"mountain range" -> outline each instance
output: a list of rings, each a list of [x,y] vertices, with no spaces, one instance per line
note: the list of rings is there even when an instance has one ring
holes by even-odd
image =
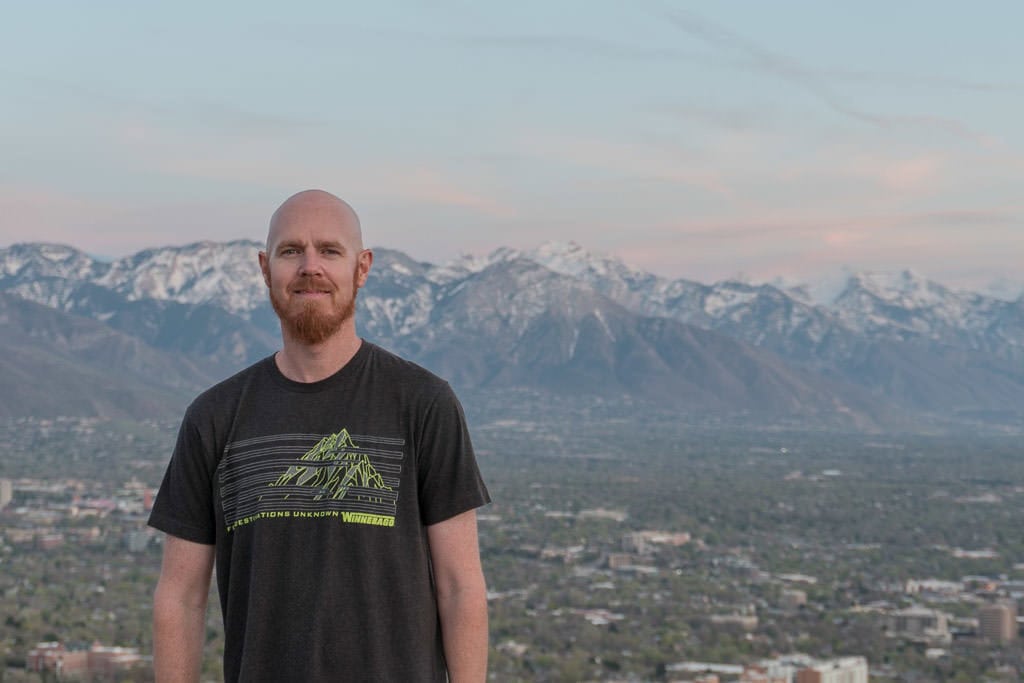
[[[397,250],[377,249],[369,283],[360,293],[357,318],[361,335],[437,371],[463,392],[502,392],[541,399],[546,395],[621,403],[634,409],[670,410],[689,415],[728,415],[762,423],[785,419],[869,429],[903,429],[938,423],[1020,426],[1024,423],[1024,295],[1014,300],[952,289],[912,273],[851,275],[837,297],[825,303],[814,301],[804,288],[728,280],[712,284],[660,277],[574,245],[549,243],[532,250],[499,249],[484,257],[462,257],[441,265],[420,262]],[[24,243],[0,249],[0,416],[86,415],[148,417],[178,413],[191,394],[279,348],[279,329],[255,260],[260,243],[244,240],[148,249],[110,263],[63,244]]]

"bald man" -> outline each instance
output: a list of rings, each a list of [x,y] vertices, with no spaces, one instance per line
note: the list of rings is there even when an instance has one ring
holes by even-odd
[[[490,501],[475,461],[461,406],[445,381],[357,336],[354,316],[357,293],[367,280],[374,257],[363,245],[359,218],[349,205],[325,191],[311,190],[292,195],[273,215],[259,265],[283,333],[280,351],[202,393],[188,408],[149,523],[166,533],[162,568],[154,599],[154,656],[157,682],[198,681],[205,637],[205,608],[214,565],[225,630],[224,673],[226,681],[482,682],[487,676],[487,601],[477,542],[476,508]]]

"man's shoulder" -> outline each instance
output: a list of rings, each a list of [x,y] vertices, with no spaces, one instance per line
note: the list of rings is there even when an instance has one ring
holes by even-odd
[[[232,403],[232,398],[240,396],[255,377],[262,373],[266,372],[266,363],[272,362],[273,356],[268,356],[218,382],[197,395],[190,406],[190,410],[203,410]]]
[[[378,345],[364,340],[369,353],[370,368],[374,373],[387,377],[388,379],[421,387],[427,390],[440,391],[450,391],[449,383],[443,378],[426,368]]]
[[[426,368],[385,348],[374,343],[364,340],[369,354],[369,358],[374,370],[378,372],[392,372],[428,381],[445,383],[445,380]]]

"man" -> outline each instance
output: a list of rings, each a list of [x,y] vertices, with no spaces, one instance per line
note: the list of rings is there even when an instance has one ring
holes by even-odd
[[[374,255],[363,247],[358,218],[349,205],[327,192],[312,190],[293,195],[274,213],[259,264],[282,329],[282,350],[199,395],[186,414],[149,523],[166,533],[162,570],[154,598],[154,656],[158,682],[197,681],[206,634],[204,612],[214,563],[225,629],[224,675],[226,681],[327,681],[478,682],[486,678],[487,622],[485,587],[479,559],[475,509],[490,500],[478,472],[460,405],[444,380],[357,337],[354,312],[357,290],[365,284]]]

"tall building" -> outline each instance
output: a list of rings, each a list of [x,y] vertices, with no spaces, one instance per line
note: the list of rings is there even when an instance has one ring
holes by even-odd
[[[6,507],[11,501],[13,497],[13,484],[12,480],[3,477],[0,481],[0,510]]]
[[[1017,638],[1017,628],[1016,619],[1017,613],[1016,604],[1011,601],[1001,601],[984,605],[978,610],[979,630],[979,635],[984,639],[991,642],[1006,643]]]
[[[631,532],[622,536],[622,547],[625,553],[629,553],[646,554],[650,549],[646,537],[642,532]]]
[[[868,683],[868,666],[865,657],[846,657],[816,664],[802,669],[797,672],[796,683]]]

